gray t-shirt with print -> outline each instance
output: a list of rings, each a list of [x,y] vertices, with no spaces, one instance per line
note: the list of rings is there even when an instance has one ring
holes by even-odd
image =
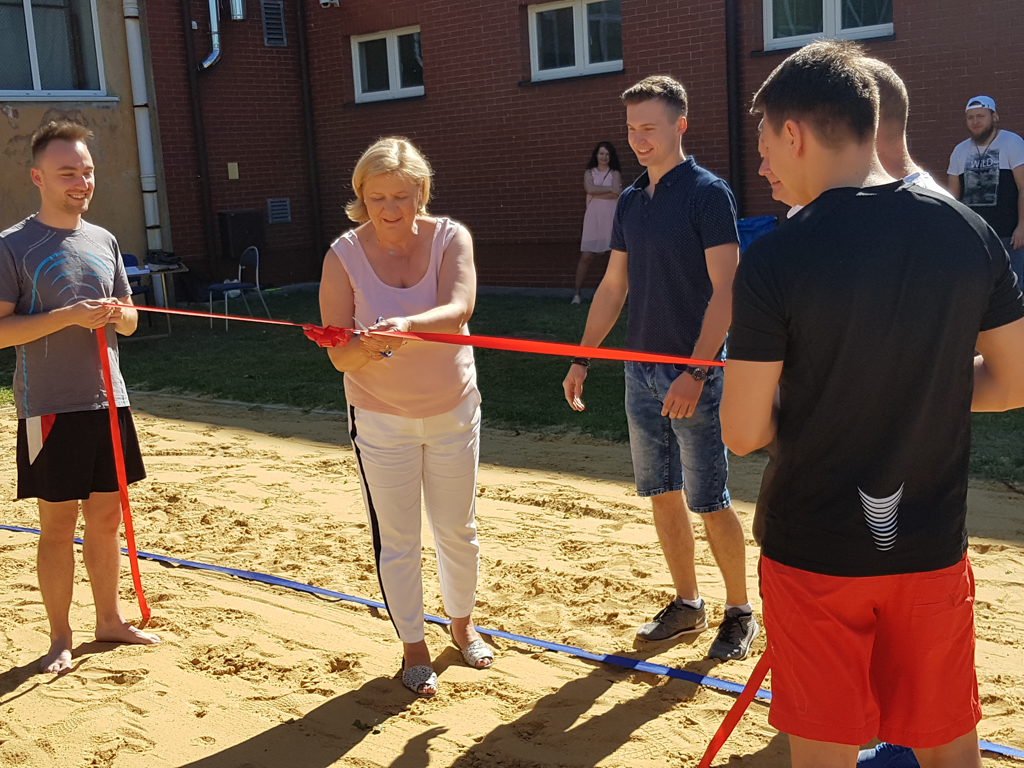
[[[56,229],[42,224],[32,216],[0,234],[0,301],[14,303],[16,314],[36,314],[60,308],[88,299],[97,300],[128,297],[131,292],[116,240],[112,234],[101,228],[83,221],[78,230]],[[101,409],[107,402],[97,342],[93,331],[79,326],[72,326],[15,348],[14,398],[19,418]],[[105,331],[117,407],[129,405],[124,382],[119,370],[116,332],[110,324]]]

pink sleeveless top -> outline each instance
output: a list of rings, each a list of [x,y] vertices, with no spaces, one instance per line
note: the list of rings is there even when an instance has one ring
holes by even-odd
[[[409,340],[392,358],[370,362],[361,369],[343,374],[347,402],[356,408],[414,419],[431,417],[451,411],[476,391],[476,374],[472,347]],[[411,316],[438,306],[438,276],[445,250],[461,226],[455,221],[439,217],[436,221],[428,270],[416,285],[406,288],[392,287],[381,281],[372,268],[354,230],[344,233],[332,245],[332,251],[340,259],[348,274],[355,298],[355,318],[368,327],[380,318]],[[464,326],[459,333],[468,335],[468,327]]]

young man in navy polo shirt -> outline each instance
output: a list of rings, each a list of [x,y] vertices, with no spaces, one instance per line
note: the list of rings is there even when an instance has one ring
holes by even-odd
[[[613,327],[629,294],[627,348],[711,360],[721,359],[731,317],[732,283],[739,257],[735,200],[727,184],[685,155],[680,141],[687,128],[687,98],[684,86],[667,76],[653,76],[640,81],[621,96],[626,108],[629,143],[646,170],[619,198],[613,229],[610,263],[594,298],[581,345],[598,346]],[[629,362],[625,364],[627,417],[638,495],[651,498],[655,524],[678,596],[636,633],[641,642],[658,642],[694,636],[707,629],[706,610],[699,593],[694,563],[694,536],[688,511],[702,516],[713,553],[726,585],[725,615],[708,655],[724,660],[745,658],[758,629],[746,593],[744,533],[726,487],[728,468],[719,422],[723,369]],[[574,410],[583,411],[582,391],[589,359],[577,358],[562,384],[567,401]]]
[[[826,40],[806,47],[778,66],[754,98],[754,111],[764,116],[759,150],[789,202],[803,207],[788,223],[751,244],[737,273],[722,419],[724,441],[739,455],[776,441],[773,471],[762,487],[761,586],[772,673],[771,725],[789,734],[794,768],[836,768],[856,765],[859,745],[877,738],[911,747],[924,768],[981,768],[976,727],[981,715],[974,664],[973,581],[967,551],[966,506],[971,411],[1003,411],[1024,405],[1024,302],[998,236],[981,218],[949,197],[888,175],[875,150],[879,91],[856,45]]]

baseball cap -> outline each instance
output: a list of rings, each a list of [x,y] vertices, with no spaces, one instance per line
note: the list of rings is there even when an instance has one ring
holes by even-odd
[[[997,111],[995,101],[988,96],[980,95],[972,98],[968,101],[965,111],[975,108],[988,108],[994,112]]]

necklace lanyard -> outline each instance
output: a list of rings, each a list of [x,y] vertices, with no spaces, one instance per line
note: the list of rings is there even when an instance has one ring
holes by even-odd
[[[989,149],[999,134],[999,129],[996,129],[995,133],[988,143],[985,146],[983,151],[977,143],[974,144],[978,161],[978,168],[980,171],[982,159],[986,156]]]

